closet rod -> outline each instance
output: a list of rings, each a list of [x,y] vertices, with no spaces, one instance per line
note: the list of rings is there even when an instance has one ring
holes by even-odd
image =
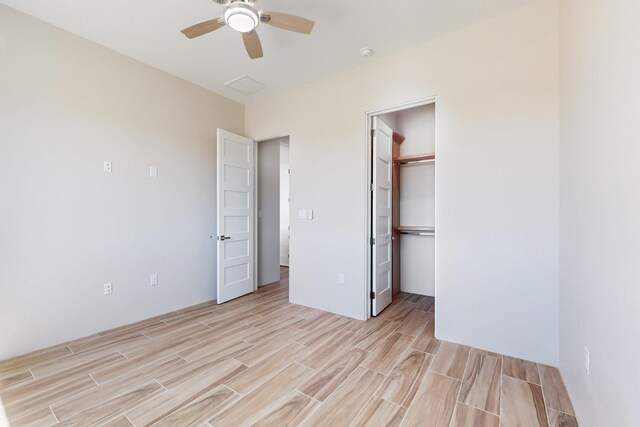
[[[435,163],[435,159],[428,159],[426,160],[416,160],[402,161],[398,161],[394,163],[397,165],[402,165],[421,164],[433,164]]]
[[[399,234],[411,235],[426,236],[435,236],[435,232],[429,232],[409,231],[399,231]]]

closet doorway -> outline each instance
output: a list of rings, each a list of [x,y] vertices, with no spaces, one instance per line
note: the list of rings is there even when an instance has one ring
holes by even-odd
[[[367,125],[370,132],[367,145],[369,178],[368,199],[369,261],[367,299],[369,316],[378,316],[404,301],[426,311],[434,312],[436,284],[435,265],[436,213],[436,130],[435,126],[436,102],[434,98],[396,107],[367,113]]]

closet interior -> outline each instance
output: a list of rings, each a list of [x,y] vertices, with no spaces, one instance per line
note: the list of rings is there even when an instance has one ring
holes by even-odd
[[[385,257],[390,255],[391,269],[389,273],[392,284],[392,295],[396,296],[400,292],[435,297],[435,237],[436,233],[435,210],[436,145],[435,140],[435,102],[397,112],[376,116],[373,127],[392,129],[391,148],[391,165],[384,169],[378,165],[376,176],[372,177],[372,188],[376,188],[376,181],[386,181],[380,178],[380,170],[391,171],[391,191],[389,197],[391,206],[390,229],[390,254],[385,250]],[[379,236],[381,223],[386,229],[387,221],[381,221],[380,211],[381,201],[380,195],[377,199],[377,206],[372,206],[373,215],[379,215],[371,221],[379,229],[371,231]],[[374,149],[374,161],[380,162],[383,157],[379,153],[382,139],[377,140],[378,155]],[[373,270],[373,288],[375,292],[376,273],[379,281],[382,276]],[[382,265],[374,259],[372,263],[374,270]]]

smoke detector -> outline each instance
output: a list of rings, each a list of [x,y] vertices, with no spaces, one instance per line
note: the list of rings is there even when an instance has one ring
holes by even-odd
[[[361,57],[362,56],[366,58],[366,57],[370,57],[374,54],[374,50],[372,48],[368,47],[365,47],[360,50]]]

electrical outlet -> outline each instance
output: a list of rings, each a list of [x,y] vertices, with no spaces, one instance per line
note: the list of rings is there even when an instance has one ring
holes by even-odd
[[[110,282],[104,284],[104,294],[107,295],[112,294],[113,290],[112,287],[112,283]]]
[[[151,274],[150,277],[150,284],[151,286],[155,286],[158,285],[158,275],[156,274]]]
[[[585,345],[584,350],[584,358],[585,370],[587,375],[590,375],[590,354],[589,350]]]
[[[345,278],[344,273],[339,273],[338,276],[338,284],[344,284],[345,282]]]
[[[112,172],[112,162],[110,161],[104,161],[104,166],[103,164],[104,172]]]

